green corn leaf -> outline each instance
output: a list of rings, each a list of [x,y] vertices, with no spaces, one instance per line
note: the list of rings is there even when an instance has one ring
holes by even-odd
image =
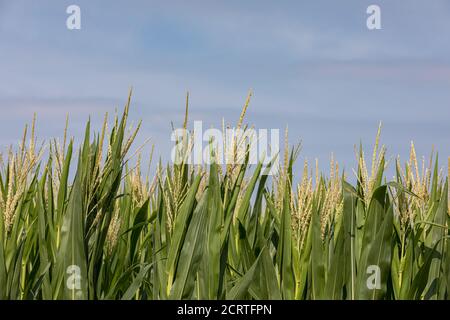
[[[205,229],[207,220],[207,194],[205,193],[193,213],[181,251],[175,277],[175,281],[171,290],[169,298],[177,300],[184,298],[193,298],[195,281],[197,274],[197,269],[201,261],[205,239],[206,239]]]
[[[261,254],[256,260],[251,267],[242,277],[238,279],[231,289],[227,294],[226,299],[229,300],[240,300],[244,299],[247,295],[248,294],[248,290],[254,278],[255,274],[260,262]]]
[[[127,290],[124,294],[121,299],[124,300],[128,300],[132,299],[141,286],[144,279],[144,278],[151,267],[151,265],[148,265],[144,267],[141,267],[141,269]]]

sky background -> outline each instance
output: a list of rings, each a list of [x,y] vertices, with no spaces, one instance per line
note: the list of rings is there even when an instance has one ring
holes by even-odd
[[[379,120],[383,122],[382,142],[386,144],[389,157],[398,155],[407,160],[411,139],[415,142],[418,155],[428,155],[433,144],[444,158],[450,154],[450,0],[373,1],[233,1],[100,1],[0,0],[0,149],[20,140],[24,124],[30,122],[35,112],[38,116],[38,134],[41,140],[62,136],[66,113],[70,116],[69,134],[80,139],[89,115],[99,130],[105,112],[114,113],[115,108],[122,109],[130,87],[134,88],[131,118],[135,124],[141,118],[143,123],[136,147],[149,137],[155,145],[156,155],[168,158],[172,146],[170,141],[171,121],[177,127],[182,125],[186,90],[190,90],[190,121],[203,120],[205,126],[220,127],[222,117],[227,122],[236,123],[249,88],[253,88],[254,94],[247,116],[248,122],[259,128],[278,128],[282,130],[288,125],[291,142],[303,142],[300,158],[319,159],[322,168],[327,168],[331,152],[347,170],[355,166],[354,145],[361,141],[370,155]],[[366,26],[366,9],[371,3],[381,6],[382,30],[369,31]],[[82,30],[71,31],[66,28],[66,7],[72,4],[81,6]]]

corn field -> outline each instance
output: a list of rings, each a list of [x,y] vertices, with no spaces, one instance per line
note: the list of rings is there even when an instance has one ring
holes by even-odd
[[[30,130],[26,130],[21,144],[0,155],[0,300],[27,299],[133,299],[140,300],[155,299],[347,299],[450,299],[450,266],[448,182],[434,153],[427,161],[418,161],[413,144],[409,160],[403,164],[399,158],[386,162],[385,147],[379,144],[379,132],[369,160],[361,147],[356,151],[358,165],[354,172],[342,172],[332,158],[329,173],[320,172],[317,164],[304,163],[302,172],[293,172],[300,150],[297,146],[284,148],[277,176],[265,176],[262,164],[250,166],[244,152],[244,162],[234,165],[191,165],[184,162],[165,165],[159,163],[154,173],[144,174],[142,158],[129,153],[140,126],[131,130],[127,124],[130,102],[129,98],[122,115],[109,124],[106,118],[102,129],[96,134],[87,122],[84,138],[76,151],[74,139],[53,140],[45,146],[38,146],[33,122]],[[386,179],[387,165],[395,167],[395,179]],[[247,103],[237,125],[242,127]],[[351,174],[355,176],[354,183],[349,183]],[[186,106],[185,127],[189,113]]]

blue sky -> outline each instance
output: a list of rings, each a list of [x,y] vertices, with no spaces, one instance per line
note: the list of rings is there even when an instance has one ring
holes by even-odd
[[[177,126],[182,122],[185,91],[191,92],[191,120],[201,120],[218,128],[222,118],[234,124],[237,120],[248,90],[252,88],[255,93],[246,119],[258,128],[284,128],[288,124],[291,142],[303,141],[302,158],[319,158],[323,167],[327,166],[331,152],[348,169],[354,166],[353,146],[361,141],[368,147],[372,145],[379,121],[383,122],[382,142],[387,145],[389,155],[407,157],[410,141],[414,139],[419,155],[428,155],[433,144],[444,158],[450,146],[450,2],[445,0],[375,1],[356,0],[352,1],[101,1],[0,0],[0,148],[19,141],[24,123],[30,121],[34,112],[38,113],[38,133],[40,138],[47,139],[62,135],[66,113],[70,115],[70,134],[80,138],[86,119],[90,116],[98,127],[105,112],[113,113],[116,108],[122,108],[130,86],[134,87],[132,121],[143,119],[143,126],[137,144],[150,137],[155,144],[157,154],[168,156],[171,146],[170,138],[171,120]],[[66,30],[66,7],[71,4],[80,5],[82,14],[82,29],[77,31]],[[382,30],[369,31],[366,27],[366,7],[377,3],[381,8]]]

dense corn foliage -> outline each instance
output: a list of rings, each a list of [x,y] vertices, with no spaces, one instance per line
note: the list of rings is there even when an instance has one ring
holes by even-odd
[[[293,173],[293,167],[299,148],[286,149],[277,177],[264,176],[262,164],[250,167],[247,156],[242,164],[222,166],[217,165],[195,166],[186,163],[159,165],[154,175],[148,178],[142,173],[140,157],[132,167],[127,155],[137,132],[127,128],[129,99],[122,117],[116,118],[110,130],[106,123],[99,134],[92,134],[89,122],[77,153],[72,140],[50,143],[45,154],[37,145],[33,125],[30,138],[25,134],[21,145],[0,157],[0,299],[446,299],[450,297],[450,248],[448,240],[448,179],[440,172],[437,155],[419,166],[413,144],[410,158],[404,166],[397,158],[395,162],[396,176],[391,182],[385,179],[385,148],[379,147],[378,134],[369,168],[362,148],[357,151],[358,164],[354,186],[349,183],[335,161],[331,161],[330,174],[322,174],[305,162],[303,172]],[[237,125],[241,127],[247,103]],[[373,273],[375,277],[375,287],[370,285]]]

